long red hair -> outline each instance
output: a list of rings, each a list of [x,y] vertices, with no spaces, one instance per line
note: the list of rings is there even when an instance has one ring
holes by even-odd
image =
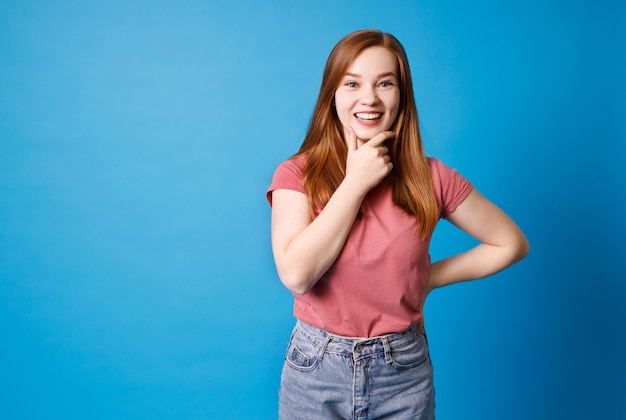
[[[360,53],[368,48],[377,46],[386,48],[397,58],[398,64],[400,99],[398,115],[390,130],[396,135],[388,144],[390,158],[394,165],[391,173],[393,202],[407,213],[416,217],[417,223],[417,233],[424,238],[431,234],[439,218],[439,212],[431,180],[429,164],[425,155],[421,139],[409,65],[404,48],[393,35],[374,30],[360,30],[352,33],[340,40],[331,52],[326,63],[319,95],[305,139],[296,156],[305,155],[307,159],[303,174],[303,181],[312,218],[316,217],[317,209],[323,208],[344,178],[347,155],[347,148],[343,133],[343,128],[334,109],[334,95],[347,69]]]

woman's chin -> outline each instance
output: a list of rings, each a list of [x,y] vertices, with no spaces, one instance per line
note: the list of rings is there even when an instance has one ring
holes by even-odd
[[[382,124],[377,125],[372,127],[361,127],[355,128],[355,133],[358,139],[362,141],[362,142],[366,142],[370,140],[374,137],[382,132],[390,130],[387,126]]]
[[[359,131],[356,131],[356,135],[359,140],[363,142],[366,142],[370,140],[382,131],[383,130],[377,130],[373,131],[367,130],[363,130]]]

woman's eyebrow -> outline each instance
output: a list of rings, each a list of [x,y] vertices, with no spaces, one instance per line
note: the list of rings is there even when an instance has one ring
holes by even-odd
[[[375,77],[378,79],[387,77],[392,76],[396,78],[397,78],[396,74],[393,72],[386,72],[378,75]],[[355,73],[350,73],[348,72],[343,76],[346,77],[360,78],[363,77],[359,74]]]

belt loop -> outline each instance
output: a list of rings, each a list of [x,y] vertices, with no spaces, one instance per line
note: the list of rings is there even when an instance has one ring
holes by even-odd
[[[389,340],[387,336],[386,336],[381,338],[381,339],[383,343],[385,356],[385,360],[387,364],[391,364],[392,363],[392,359],[391,348],[389,342]]]
[[[319,353],[318,354],[318,359],[321,360],[323,359],[323,356],[327,347],[329,343],[333,338],[333,337],[331,334],[327,334],[327,336],[323,344],[320,349]]]

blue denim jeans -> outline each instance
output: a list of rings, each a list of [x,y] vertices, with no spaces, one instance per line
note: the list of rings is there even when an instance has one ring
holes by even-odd
[[[425,330],[413,328],[404,332],[371,338],[349,338],[336,336],[297,320],[290,341],[282,372],[279,396],[279,417],[284,420],[299,419],[434,419],[434,396],[433,373]]]

